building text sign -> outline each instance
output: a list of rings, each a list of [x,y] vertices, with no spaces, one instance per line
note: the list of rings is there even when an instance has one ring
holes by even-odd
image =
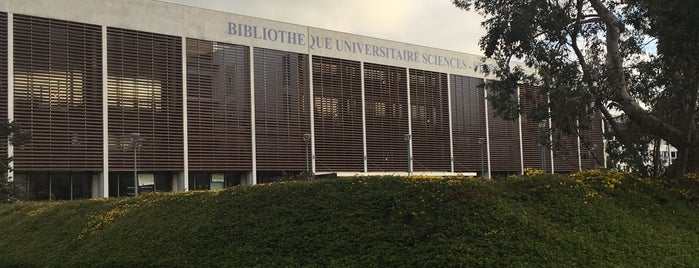
[[[379,45],[323,36],[308,35],[307,33],[282,30],[241,23],[228,22],[228,34],[242,37],[269,41],[301,46],[306,46],[311,50],[332,50],[343,53],[362,54],[369,56],[408,62],[413,62],[456,69],[468,69],[477,70],[482,64],[482,62],[474,62],[462,58],[445,56],[436,54],[422,53],[412,50],[401,49],[388,46]]]

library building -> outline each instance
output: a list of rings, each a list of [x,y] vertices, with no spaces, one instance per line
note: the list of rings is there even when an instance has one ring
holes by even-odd
[[[13,158],[9,178],[24,187],[38,200],[59,200],[127,196],[136,192],[206,190],[270,182],[288,174],[380,175],[479,176],[492,177],[523,173],[526,168],[544,169],[552,173],[562,173],[603,166],[603,120],[593,115],[589,128],[574,136],[560,136],[550,121],[535,122],[524,115],[512,121],[499,118],[488,101],[487,77],[479,70],[484,63],[481,56],[175,4],[152,0],[0,0],[0,117],[5,117],[32,135],[24,146],[0,145],[1,153]],[[537,91],[534,87],[521,86],[517,90],[522,108],[535,105],[525,94]]]

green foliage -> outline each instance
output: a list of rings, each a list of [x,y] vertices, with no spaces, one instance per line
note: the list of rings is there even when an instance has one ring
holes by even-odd
[[[699,65],[695,55],[699,52],[699,30],[693,18],[699,10],[699,0],[567,0],[555,1],[533,0],[452,0],[456,7],[475,10],[486,17],[482,24],[486,31],[479,43],[486,57],[496,60],[496,69],[485,68],[486,73],[495,75],[496,79],[488,83],[489,100],[499,116],[510,119],[524,113],[534,122],[550,118],[557,129],[577,136],[578,128],[584,130],[599,122],[594,116],[604,115],[616,143],[616,148],[629,152],[612,152],[645,176],[658,171],[658,167],[645,167],[643,161],[646,152],[638,144],[657,138],[667,141],[678,149],[678,157],[667,175],[677,178],[686,172],[699,171],[699,96]],[[529,111],[522,111],[515,94],[518,85],[536,86],[539,90],[523,97],[532,105]],[[622,111],[632,124],[617,123],[612,111]],[[529,73],[511,63],[513,59],[520,60],[536,71]],[[579,135],[585,145],[586,135]]]
[[[30,196],[26,191],[7,180],[7,173],[10,171],[9,164],[13,159],[5,154],[0,154],[0,179],[0,203],[11,203],[23,200],[28,200]],[[28,142],[31,137],[29,133],[25,131],[23,131],[18,123],[7,121],[0,122],[0,142],[6,142],[15,146],[20,146]]]
[[[13,122],[6,120],[0,123],[0,142],[7,142],[15,146],[21,146],[27,143],[31,138],[31,134],[28,132],[23,130],[18,122]],[[0,172],[5,173],[9,170],[9,164],[13,159],[6,156],[0,156]]]
[[[29,200],[29,194],[23,188],[16,185],[12,182],[2,179],[0,179],[0,203],[12,203],[17,202],[23,200]]]
[[[439,267],[450,266],[488,267],[652,266],[656,267],[693,266],[699,253],[699,209],[681,191],[656,182],[603,171],[593,171],[570,177],[558,175],[532,175],[498,180],[459,178],[437,178],[363,177],[274,183],[230,188],[225,190],[176,193],[149,193],[138,197],[56,202],[30,202],[0,205],[0,228],[5,231],[0,241],[0,266],[101,267],[133,267],[156,266],[170,267],[335,266]]]

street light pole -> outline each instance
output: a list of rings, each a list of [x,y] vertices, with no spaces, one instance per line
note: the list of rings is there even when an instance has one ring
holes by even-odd
[[[407,145],[407,149],[408,155],[407,154],[408,164],[408,176],[410,176],[412,172],[412,163],[411,154],[412,156],[411,147],[411,134],[405,134],[404,137],[404,139]]]
[[[132,142],[134,161],[134,197],[138,197],[138,187],[139,187],[138,183],[138,179],[137,174],[138,176],[137,169],[137,153],[138,139],[140,135],[138,132],[135,132],[130,134],[130,135]]]
[[[309,144],[311,140],[311,134],[307,133],[306,132],[303,136],[304,142],[305,140],[306,150],[306,176],[309,176],[310,172],[309,161]]]
[[[545,149],[546,145],[545,136],[546,120],[541,120],[538,124],[541,130],[540,144],[541,150],[541,160],[542,170],[545,174],[546,172],[546,162]]]
[[[478,138],[480,152],[481,170],[482,177],[485,177],[484,163],[483,154],[483,144],[485,140],[485,138]]]

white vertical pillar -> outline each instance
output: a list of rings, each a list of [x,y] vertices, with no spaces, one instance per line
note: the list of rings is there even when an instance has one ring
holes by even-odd
[[[608,157],[606,149],[607,149],[607,139],[606,139],[604,134],[606,133],[606,127],[604,119],[600,119],[601,123],[602,132],[603,136],[603,159],[604,163],[603,164],[605,169],[608,168],[607,165],[607,157]]]
[[[553,139],[552,132],[553,128],[552,123],[552,118],[550,106],[550,97],[547,93],[547,101],[548,111],[549,115],[550,115],[548,120],[549,128],[548,135],[549,133],[549,151],[551,166],[550,164],[551,170],[551,174],[554,174],[555,172],[554,154],[553,151]]]
[[[367,149],[366,126],[366,112],[365,89],[365,79],[364,66],[364,62],[361,62],[360,69],[361,91],[362,118],[362,129],[363,151],[363,172],[366,173],[368,172],[368,158]]]
[[[577,147],[578,165],[578,170],[581,171],[582,169],[581,147],[580,131],[579,126],[579,122],[576,118],[576,135]]]
[[[253,185],[257,184],[256,167],[257,167],[256,158],[256,137],[255,114],[255,84],[254,61],[254,49],[251,45],[249,48],[249,69],[250,75],[250,98],[251,120],[251,156],[252,160],[251,165],[251,173],[249,179],[249,184]]]
[[[310,127],[311,143],[311,170],[312,174],[316,174],[316,165],[315,148],[314,115],[314,100],[313,93],[314,95],[313,78],[313,56],[309,53],[308,60],[309,86],[309,98],[308,96],[309,104]],[[301,139],[304,137],[299,137],[297,138]]]
[[[101,184],[99,196],[102,197],[109,197],[109,131],[108,102],[108,61],[107,26],[102,26],[101,32],[102,34],[102,87],[102,118],[103,148],[103,171],[101,177],[100,184]]]
[[[188,184],[189,178],[188,143],[188,110],[187,103],[188,105],[187,90],[187,42],[186,37],[183,36],[181,41],[182,47],[182,88],[183,122],[183,173],[181,178],[182,184],[178,188],[178,190],[188,191],[189,183]]]
[[[521,171],[520,175],[524,175],[524,164],[523,149],[523,145],[522,124],[522,120],[521,111],[518,115],[518,125],[519,145],[520,163],[520,167]],[[520,100],[521,93],[519,85],[517,88],[517,99],[518,105],[521,105],[521,98]]]
[[[408,175],[412,175],[413,171],[413,152],[412,143],[413,139],[412,130],[412,110],[410,94],[410,77],[409,68],[406,68],[406,81],[407,105],[408,127],[408,131],[409,139],[405,142],[407,142],[408,152]]]
[[[7,86],[8,90],[7,95],[7,116],[9,121],[14,121],[14,50],[13,25],[13,13],[8,12],[7,21]],[[14,173],[13,169],[14,161],[10,161],[8,164],[8,173],[7,175],[8,181],[13,181]],[[8,157],[11,158],[14,156],[14,148],[12,144],[11,145],[8,140],[7,153]]]
[[[491,161],[490,144],[489,121],[488,109],[487,92],[487,80],[483,78],[484,88],[483,86],[484,100],[483,98],[484,104],[485,123],[486,137],[486,144],[487,166],[487,176],[483,176],[491,179]]]
[[[453,136],[453,132],[452,122],[453,120],[452,115],[452,111],[451,88],[451,75],[447,73],[447,86],[448,84],[447,91],[448,103],[449,131],[449,135],[450,157],[450,170],[452,173],[455,172],[454,163],[454,155]]]

